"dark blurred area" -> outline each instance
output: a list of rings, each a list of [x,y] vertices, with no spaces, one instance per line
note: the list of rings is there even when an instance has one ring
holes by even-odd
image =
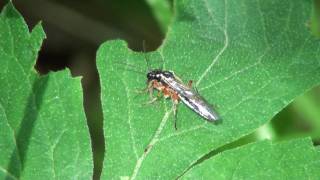
[[[136,51],[142,51],[142,42],[146,41],[147,46],[147,51],[154,50],[160,45],[164,37],[168,21],[172,16],[172,0],[162,0],[162,3],[168,4],[166,17],[159,20],[159,13],[155,12],[152,1],[148,0],[93,0],[89,1],[81,0],[71,0],[67,1],[57,0],[16,0],[12,2],[25,19],[31,30],[40,20],[48,38],[44,42],[35,67],[40,74],[46,74],[51,71],[56,71],[61,70],[67,67],[71,70],[73,76],[82,76],[82,84],[84,92],[84,105],[92,140],[92,144],[94,153],[94,179],[98,179],[101,171],[104,153],[103,122],[100,98],[100,92],[99,77],[97,71],[95,60],[95,55],[98,48],[103,42],[113,39],[122,39],[128,42],[130,48]],[[310,136],[313,138],[315,144],[320,144],[320,88],[316,87],[305,95],[298,98],[275,117],[272,121],[260,128],[254,133],[220,149],[222,151],[254,141],[264,139],[281,140],[291,138]],[[310,21],[310,26],[312,30],[313,34],[320,36],[319,29],[320,5],[320,1],[315,0],[314,11]],[[0,10],[5,4],[5,0],[0,1]]]
[[[84,105],[91,137],[94,154],[94,179],[98,179],[101,171],[104,153],[103,122],[100,99],[100,88],[98,75],[95,60],[95,55],[98,48],[103,42],[113,39],[122,39],[128,42],[129,47],[136,51],[142,51],[142,42],[145,41],[147,45],[147,51],[154,50],[160,45],[164,37],[165,32],[163,32],[154,15],[152,8],[148,2],[143,0],[93,0],[89,1],[83,0],[70,0],[66,1],[60,0],[15,0],[13,3],[17,10],[21,13],[28,25],[30,30],[41,21],[47,37],[44,42],[35,66],[38,72],[43,75],[51,71],[56,71],[69,68],[73,76],[82,76],[82,85],[84,92]],[[0,10],[7,3],[4,1],[0,1]],[[169,1],[167,3],[171,6],[173,2]]]
[[[15,6],[24,17],[30,28],[34,27],[40,20],[48,37],[44,42],[37,64],[37,68],[42,75],[50,70],[58,70],[66,66],[69,67],[77,66],[78,69],[82,66],[78,64],[78,57],[83,61],[89,56],[93,58],[88,62],[92,62],[95,53],[98,47],[107,40],[114,39],[123,39],[127,41],[131,49],[136,50],[141,50],[143,39],[147,42],[149,50],[154,50],[160,45],[164,35],[159,26],[147,4],[142,0],[138,1],[120,0],[93,0],[89,2],[82,0],[71,0],[67,1],[57,0],[29,0],[27,1],[17,0],[13,2]],[[79,75],[84,70],[71,68],[75,75]],[[75,61],[78,65],[73,65]]]

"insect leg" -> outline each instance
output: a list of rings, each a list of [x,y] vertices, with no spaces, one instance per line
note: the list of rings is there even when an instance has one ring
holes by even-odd
[[[157,96],[156,98],[155,96],[154,98],[144,104],[152,104],[158,100]]]
[[[150,97],[150,99],[153,99],[153,95],[152,97],[153,92],[152,81],[148,82],[147,83],[147,87],[146,87],[143,89],[136,89],[135,92],[136,93],[138,94],[134,97],[136,97],[140,94],[142,94],[149,93]]]
[[[192,85],[193,81],[191,80],[189,80],[188,85],[189,88],[192,88]]]
[[[153,88],[153,80],[147,82],[147,87],[146,87],[142,89],[136,89],[135,92],[141,94],[145,93],[149,93],[151,95],[151,99],[152,99],[152,95],[153,91],[152,92]]]
[[[154,81],[150,81],[148,84],[147,89],[149,93],[150,99],[154,99],[153,96],[153,87]]]
[[[177,104],[173,102],[173,106],[174,120],[174,125],[176,131],[177,129]]]
[[[194,87],[192,87],[193,81],[191,80],[189,80],[188,85],[189,88],[193,88],[196,92],[197,93],[199,94],[198,90],[196,86]]]
[[[198,93],[199,95],[199,92],[197,88],[198,87],[193,87],[197,94]]]
[[[161,94],[159,93],[161,93],[159,90],[157,96],[155,97],[154,98],[153,93],[154,89],[158,89],[158,91],[161,86],[161,83],[160,85],[157,81],[153,80],[152,80],[149,82],[148,83],[147,91],[149,92],[150,99],[151,100],[146,103],[147,104],[151,104],[158,100]]]
[[[133,92],[140,94],[148,93],[149,91],[148,87],[147,87],[143,89],[137,89]]]
[[[173,107],[174,121],[175,119],[174,124],[175,130],[177,130],[177,106],[179,102],[179,98],[177,94],[178,93],[173,92],[171,96],[171,98],[173,103]]]
[[[147,89],[149,93],[150,101],[149,101],[145,104],[151,104],[155,102],[158,98],[153,96],[154,86],[154,81],[150,81],[148,84],[148,85]]]
[[[164,98],[167,98],[171,96],[170,89],[168,87],[164,87],[162,91],[163,93]]]

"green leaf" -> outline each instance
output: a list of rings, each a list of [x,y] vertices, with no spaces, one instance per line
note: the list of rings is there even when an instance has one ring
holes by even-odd
[[[167,29],[169,25],[173,15],[173,13],[171,9],[169,0],[146,0],[146,1],[151,9],[161,28],[162,32],[167,32]]]
[[[46,76],[40,77],[33,68],[39,50],[45,35],[41,25],[37,25],[30,34],[27,27],[21,15],[15,9],[10,2],[2,11],[0,18],[0,82],[1,86],[0,91],[0,179],[74,179],[81,178],[88,179],[92,177],[92,161],[89,134],[83,109],[82,94],[80,79],[73,79],[68,71],[61,72]]]
[[[216,157],[206,161],[190,170],[182,179],[193,179],[201,177],[203,179],[228,179],[308,179],[317,179],[320,174],[320,154],[312,145],[311,141],[308,139],[304,139],[300,140],[295,140],[273,144],[269,141],[264,141],[251,144],[219,154]]]
[[[314,5],[313,7],[312,16],[310,22],[309,21],[310,28],[312,32],[315,36],[319,38],[320,36],[320,22],[319,24],[320,16],[320,1],[316,0],[313,0]]]
[[[212,150],[234,141],[254,131],[267,122],[294,99],[320,82],[320,66],[319,43],[312,37],[306,25],[310,15],[312,5],[310,1],[272,0],[243,0],[239,1],[221,0],[178,0],[175,4],[175,19],[162,46],[156,51],[147,55],[153,68],[159,68],[163,64],[163,69],[172,70],[186,82],[190,79],[195,81],[199,93],[211,103],[216,105],[218,111],[222,118],[222,123],[214,124],[206,122],[198,115],[181,103],[178,108],[178,130],[173,129],[174,120],[171,109],[171,101],[162,99],[154,105],[144,105],[149,99],[148,94],[137,94],[136,90],[146,87],[146,76],[126,69],[133,69],[132,65],[138,67],[144,72],[147,68],[143,54],[130,51],[124,41],[113,41],[102,45],[97,54],[98,67],[101,80],[102,103],[104,115],[104,127],[106,142],[106,150],[103,174],[104,179],[119,177],[135,179],[157,178],[164,179],[173,179],[180,175],[200,158]]]

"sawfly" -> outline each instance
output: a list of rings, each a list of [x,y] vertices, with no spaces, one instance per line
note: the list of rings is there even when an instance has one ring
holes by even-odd
[[[176,76],[174,72],[160,69],[151,69],[147,58],[145,53],[145,60],[148,66],[148,70],[146,75],[147,81],[147,88],[145,89],[150,95],[151,100],[147,103],[154,103],[158,98],[153,96],[153,91],[155,90],[159,91],[158,96],[162,93],[164,98],[171,98],[173,105],[173,111],[175,119],[175,129],[177,129],[176,121],[177,117],[177,104],[181,101],[188,107],[196,113],[205,119],[210,122],[217,122],[220,118],[218,114],[214,109],[213,106],[208,103],[192,86],[192,80],[187,84],[183,83],[181,79],[177,76]],[[144,53],[145,51],[145,45],[143,44]]]

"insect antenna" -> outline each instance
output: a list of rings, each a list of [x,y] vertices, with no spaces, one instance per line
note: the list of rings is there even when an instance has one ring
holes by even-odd
[[[143,42],[143,51],[145,59],[147,66],[147,71],[150,72],[151,71],[151,67],[149,61],[149,60],[146,53],[146,43],[144,39]]]
[[[147,63],[147,70],[148,72],[152,71],[152,68],[150,64],[150,60],[147,55],[146,48],[146,42],[147,41],[143,40],[143,49],[146,65]],[[164,59],[161,59],[161,61],[157,61],[155,62],[160,62],[162,63],[160,69],[161,70],[163,70],[164,63]]]
[[[136,69],[130,68],[126,67],[128,68],[122,68],[125,70],[137,73],[144,75],[145,75],[145,72],[140,71]]]
[[[144,74],[145,76],[145,72],[144,72],[138,67],[134,65],[128,63],[117,61],[114,63],[121,65],[120,68],[121,69],[134,72],[141,74]]]

